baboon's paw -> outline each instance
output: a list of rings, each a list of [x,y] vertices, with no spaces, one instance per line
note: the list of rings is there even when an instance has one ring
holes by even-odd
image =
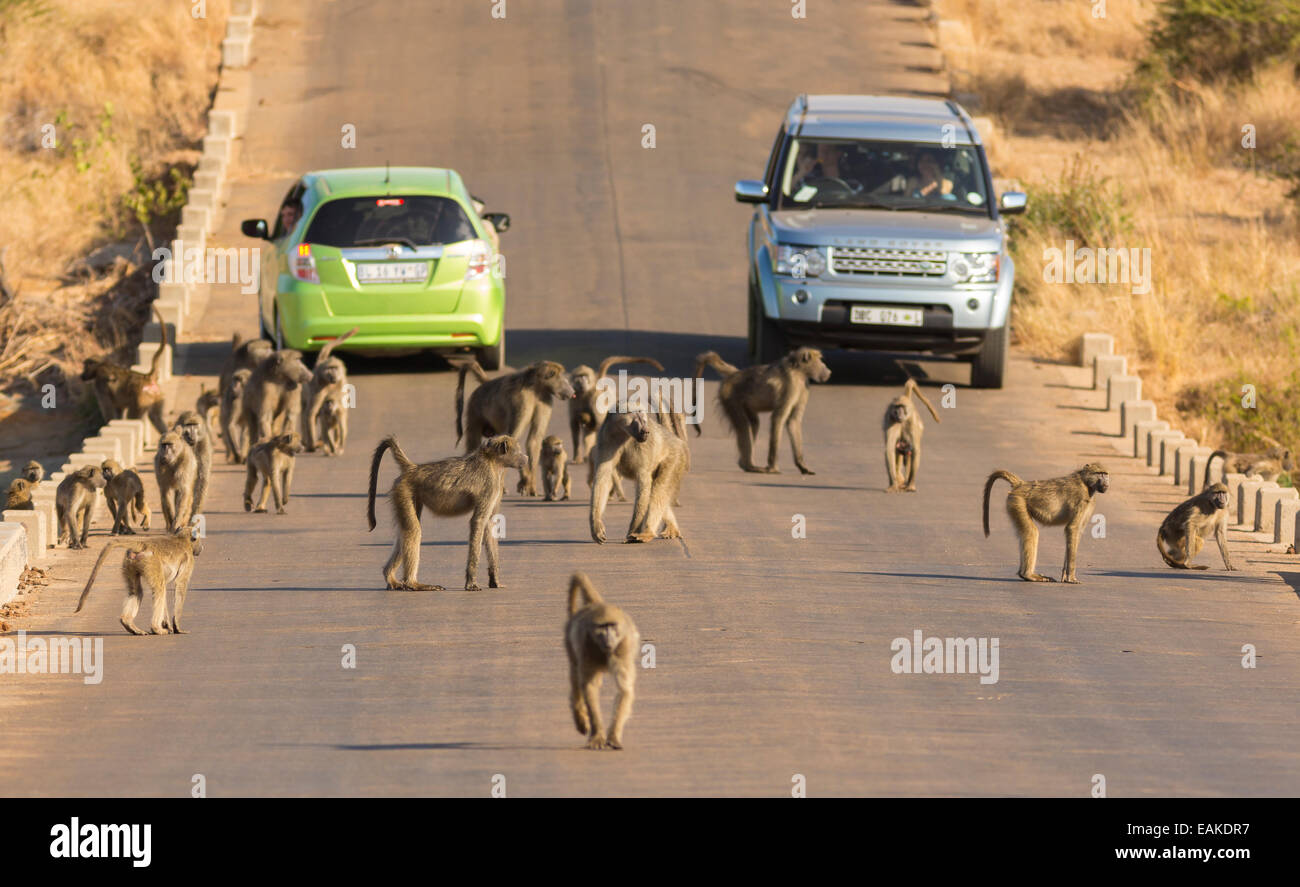
[[[474,582],[467,582],[464,587],[464,591],[481,591],[483,588]]]
[[[607,738],[606,743],[608,748],[614,750],[622,750],[623,746],[621,740],[612,736]]]
[[[1051,582],[1056,581],[1050,577],[1036,573],[1026,575],[1020,573],[1022,580],[1034,582]]]
[[[801,473],[805,475],[811,476],[816,474],[816,472],[803,466],[799,466]]]
[[[267,513],[268,509],[264,507],[260,507],[256,509],[254,513],[262,514]]]
[[[157,626],[152,626],[149,633],[154,635],[167,634],[169,631],[168,627],[164,625]]]
[[[123,621],[122,623],[124,628],[131,634],[137,636],[142,636],[146,634],[132,623]]]
[[[284,507],[281,507],[276,510],[276,515],[284,515],[288,513]]]
[[[914,483],[905,487],[903,491],[910,492],[917,492],[917,488]]]
[[[682,538],[682,534],[677,526],[667,526],[660,535],[663,539],[678,539]]]
[[[604,738],[599,736],[591,736],[586,745],[587,748],[593,750],[603,750],[606,746],[606,742]]]

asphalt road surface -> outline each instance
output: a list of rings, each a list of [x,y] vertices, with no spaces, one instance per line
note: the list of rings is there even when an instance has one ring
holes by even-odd
[[[1003,391],[969,390],[965,366],[920,364],[932,399],[954,381],[956,401],[928,431],[919,493],[887,496],[878,422],[903,375],[892,361],[834,352],[831,383],[813,390],[805,431],[811,478],[796,474],[786,446],[780,476],[744,475],[718,415],[710,408],[677,511],[687,542],[597,546],[588,538],[585,472],[578,470],[571,503],[506,496],[501,591],[462,592],[466,523],[425,517],[420,579],[452,590],[418,593],[383,591],[380,572],[393,538],[387,507],[372,534],[364,518],[368,454],[389,431],[420,461],[454,453],[453,374],[441,359],[349,360],[359,397],[344,457],[303,456],[288,516],[244,514],[241,468],[220,465],[208,514],[208,537],[185,612],[189,636],[127,637],[116,623],[122,584],[112,569],[78,618],[69,616],[107,524],[98,524],[91,551],[56,554],[54,579],[18,626],[35,633],[104,635],[104,681],[88,687],[77,676],[6,676],[0,683],[0,795],[187,795],[201,773],[209,795],[487,795],[500,774],[510,795],[788,795],[798,773],[810,794],[1087,795],[1102,773],[1109,795],[1293,795],[1300,791],[1296,574],[1234,532],[1244,572],[1172,573],[1154,552],[1155,526],[1180,495],[1114,450],[1099,395],[1082,389],[1083,373],[1016,358]],[[507,211],[508,361],[517,367],[540,358],[593,364],[608,353],[651,353],[681,376],[706,347],[743,363],[745,209],[730,198],[734,179],[758,176],[785,106],[796,92],[942,93],[919,5],[822,1],[794,21],[785,2],[512,3],[503,22],[483,3],[267,2],[256,30],[251,107],[218,244],[241,245],[239,219],[272,214],[293,177],[310,168],[389,163],[456,167],[491,209]],[[578,569],[632,615],[654,650],[655,668],[642,670],[624,752],[586,752],[567,712],[567,667],[561,643],[566,579]],[[1046,478],[1097,458],[1110,464],[1114,485],[1100,501],[1107,536],[1083,539],[1077,587],[1017,581],[1014,533],[999,505],[991,540],[980,532],[981,482],[994,467]],[[891,641],[923,635],[999,639],[999,681],[983,685],[977,675],[893,674]],[[218,287],[179,361],[181,402],[216,368],[231,330],[256,333],[252,297]],[[1064,551],[1060,532],[1044,531],[1040,567],[1057,574]],[[631,509],[615,503],[606,522],[616,534]],[[1241,668],[1242,645],[1259,649],[1259,668]],[[356,149],[340,147],[343,125],[356,126]],[[356,645],[356,669],[341,667],[345,644]],[[656,127],[656,148],[642,148],[643,125]],[[568,439],[562,409],[550,429]],[[791,536],[801,514],[807,538]]]

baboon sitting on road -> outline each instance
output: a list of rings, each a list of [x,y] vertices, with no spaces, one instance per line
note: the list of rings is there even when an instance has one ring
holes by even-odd
[[[1171,567],[1182,569],[1209,570],[1207,565],[1191,565],[1189,561],[1199,553],[1208,534],[1213,532],[1226,569],[1235,570],[1230,560],[1226,539],[1226,529],[1230,491],[1224,483],[1217,483],[1206,487],[1201,493],[1186,500],[1172,510],[1162,523],[1157,535],[1156,545],[1164,561]]]

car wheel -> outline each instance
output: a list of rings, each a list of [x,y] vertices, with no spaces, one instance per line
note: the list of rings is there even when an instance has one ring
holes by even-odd
[[[972,360],[971,386],[977,388],[1001,389],[1003,385],[1009,340],[1009,323],[1003,327],[990,332],[979,352]]]
[[[749,320],[749,355],[753,363],[765,364],[774,362],[782,358],[786,353],[787,345],[785,338],[777,324],[764,316],[756,289],[751,282],[748,314]]]
[[[496,345],[477,349],[476,356],[479,364],[486,371],[499,371],[504,364],[505,350],[505,331],[503,327]]]

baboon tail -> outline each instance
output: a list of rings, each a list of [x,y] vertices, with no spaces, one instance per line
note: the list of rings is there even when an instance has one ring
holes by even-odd
[[[241,333],[235,332],[232,337],[231,349],[232,353],[237,350],[244,341]]]
[[[573,616],[581,607],[596,603],[603,603],[603,598],[590,582],[584,573],[579,572],[572,575],[568,594],[569,600],[568,613]],[[579,601],[579,590],[582,594],[582,602]]]
[[[157,382],[159,375],[159,368],[162,357],[168,346],[168,339],[167,326],[155,302],[153,306],[153,313],[159,322],[160,328],[160,346],[153,358],[151,363],[150,376],[152,381]]]
[[[391,449],[400,469],[405,471],[414,465],[404,453],[393,435],[389,435],[378,444],[373,454],[369,480],[367,514],[369,530],[373,531],[376,525],[375,504],[378,471],[382,456],[385,450]]]
[[[1156,543],[1158,550],[1166,564],[1175,569],[1188,569],[1187,565],[1173,560],[1167,549],[1163,534],[1163,524],[1157,534]]]
[[[696,358],[695,370],[693,378],[699,378],[707,365],[714,368],[724,379],[740,371],[737,367],[726,362],[714,350],[699,354]]]
[[[1226,473],[1228,452],[1221,450],[1215,450],[1209,457],[1206,462],[1203,483],[1203,489],[1209,486],[1210,471],[1212,463],[1217,456],[1224,461],[1225,475]]]
[[[637,363],[646,364],[654,368],[656,371],[663,372],[664,368],[660,362],[652,358],[646,357],[622,356],[609,356],[603,360],[599,366],[597,373],[597,378],[603,378],[606,374],[611,366],[622,363]]]
[[[107,544],[100,553],[93,567],[85,587],[81,595],[77,606],[74,612],[79,613],[82,609],[87,599],[97,575],[101,567],[111,550],[116,548],[125,547],[128,543],[118,541],[114,541]]]
[[[474,372],[477,381],[481,384],[487,381],[486,375],[476,360],[471,359],[460,366],[458,373],[458,380],[456,392],[456,428],[457,436],[456,443],[459,444],[463,436],[464,392],[465,377],[468,372]]]
[[[320,364],[328,360],[334,347],[342,343],[359,331],[359,327],[354,327],[343,334],[328,342],[323,346],[317,356],[317,363]]]
[[[927,399],[913,379],[909,378],[905,386],[905,391],[915,395],[927,408],[937,423],[941,423],[941,419],[931,402]]]
[[[1003,470],[996,470],[987,479],[984,491],[983,506],[983,525],[986,538],[990,535],[989,510],[989,505],[991,490],[995,482],[1000,479],[1006,479],[1013,487],[1022,483],[1021,479],[1013,473]]]

